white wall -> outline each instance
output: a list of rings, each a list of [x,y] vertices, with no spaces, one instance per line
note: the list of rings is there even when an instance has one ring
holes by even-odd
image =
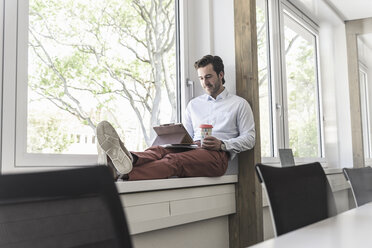
[[[337,119],[337,113],[336,95],[336,90],[335,72],[337,69],[334,65],[334,44],[333,46],[334,37],[333,26],[325,23],[320,28],[319,32],[320,52],[320,61],[322,101],[323,113],[324,117],[323,121],[324,131],[324,137],[325,153],[328,165],[333,166],[339,164],[339,150],[338,146],[339,142]]]
[[[335,73],[335,80],[336,104],[337,108],[336,109],[338,118],[337,122],[338,128],[338,132],[339,141],[338,145],[339,153],[339,165],[333,167],[340,167],[338,168],[349,167],[353,167],[352,143],[351,130],[350,104],[348,76],[347,56],[346,39],[345,29],[344,25],[340,25],[334,28],[334,64],[336,69],[334,73]]]
[[[234,19],[233,0],[187,0],[185,4],[187,11],[187,22],[184,35],[184,42],[188,59],[185,62],[186,69],[185,74],[185,78],[188,78],[194,81],[195,89],[194,97],[205,93],[204,92],[199,82],[196,71],[193,66],[194,62],[203,56],[209,54],[221,56],[225,66],[225,77],[226,81],[225,85],[228,90],[233,93],[236,93],[235,80],[235,54],[234,31]]]
[[[343,22],[337,25],[324,22],[319,24],[320,28],[319,40],[320,44],[320,61],[321,77],[324,130],[325,153],[328,166],[333,168],[352,167],[353,163],[352,158],[351,126],[349,96],[349,90],[347,69],[346,48],[346,41],[345,28]]]
[[[236,94],[236,80],[235,59],[234,18],[234,7],[233,0],[214,0],[213,3],[213,17],[214,23],[213,27],[214,41],[214,49],[213,53],[219,56],[223,59],[225,67],[225,79],[226,81],[225,86],[229,92]]]

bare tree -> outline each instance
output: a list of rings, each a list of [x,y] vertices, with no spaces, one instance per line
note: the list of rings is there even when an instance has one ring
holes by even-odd
[[[169,61],[174,58],[175,44],[175,33],[174,0],[137,0],[131,1],[105,0],[92,2],[92,6],[84,5],[71,1],[53,1],[48,6],[39,0],[34,0],[34,4],[30,7],[29,45],[38,61],[40,67],[37,73],[33,72],[34,77],[30,82],[30,87],[43,98],[48,100],[59,108],[71,114],[95,130],[95,126],[99,119],[96,115],[102,110],[111,111],[113,116],[116,112],[108,107],[109,103],[118,97],[126,100],[130,105],[138,121],[147,145],[152,141],[154,134],[151,127],[159,123],[160,106],[165,95],[173,111],[168,121],[175,121],[176,109],[175,84],[172,80],[175,61]],[[91,113],[84,110],[80,101],[79,92],[84,92],[89,94],[99,102],[97,106],[97,113]],[[68,51],[70,55],[61,58],[56,55],[55,48],[52,44]],[[63,13],[66,17],[66,23],[58,26],[58,18]],[[165,90],[166,94],[161,93]]]

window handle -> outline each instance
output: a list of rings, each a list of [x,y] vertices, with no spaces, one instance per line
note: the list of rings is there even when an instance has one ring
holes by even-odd
[[[190,96],[189,94],[190,98],[190,99],[194,98],[194,82],[192,80],[188,79],[186,79],[186,86],[191,89],[189,90]]]
[[[282,110],[282,105],[278,103],[276,103],[275,106],[277,111],[279,111],[279,115],[280,119],[282,116],[282,112],[281,108]]]

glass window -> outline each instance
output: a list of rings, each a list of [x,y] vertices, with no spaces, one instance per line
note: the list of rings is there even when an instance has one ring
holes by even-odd
[[[370,129],[371,131],[370,124],[369,104],[368,89],[368,81],[367,74],[366,70],[360,69],[359,70],[359,79],[360,87],[361,107],[362,129],[363,136],[363,140],[364,154],[365,158],[371,158],[371,144]]]
[[[317,57],[317,38],[316,29],[309,19],[305,19],[288,1],[258,0],[256,7],[257,31],[258,68],[261,142],[261,157],[277,157],[277,148],[291,148],[295,157],[300,158],[323,157],[321,117]]]
[[[289,146],[293,151],[295,157],[321,157],[321,145],[319,103],[317,68],[316,36],[289,15],[284,12],[284,32],[285,48],[284,52],[285,56],[286,84],[286,93],[288,118]]]
[[[134,1],[116,0],[63,0],[28,0],[28,45],[27,82],[16,82],[28,92],[25,112],[18,113],[27,117],[23,127],[27,132],[26,136],[17,133],[17,142],[23,145],[28,154],[96,154],[95,129],[98,122],[108,120],[114,125],[130,150],[142,150],[151,144],[155,134],[151,126],[177,121],[177,97],[176,48],[175,1],[147,0]],[[23,99],[17,104],[22,104]]]

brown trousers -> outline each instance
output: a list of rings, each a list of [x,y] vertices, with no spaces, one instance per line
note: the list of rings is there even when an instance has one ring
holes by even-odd
[[[201,176],[211,177],[222,176],[226,171],[228,163],[228,153],[223,151],[213,151],[200,148],[191,150],[167,149],[160,146],[154,146],[147,149],[143,152],[130,152],[133,154],[138,157],[138,158],[133,165],[133,170],[128,175],[130,180],[164,179],[176,176],[179,177],[203,177]]]

